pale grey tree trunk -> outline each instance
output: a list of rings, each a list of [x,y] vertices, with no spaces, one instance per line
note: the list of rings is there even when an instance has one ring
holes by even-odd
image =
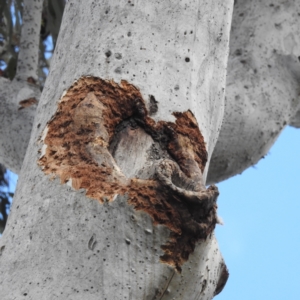
[[[22,33],[19,51],[16,75],[13,81],[0,76],[0,118],[1,122],[0,129],[0,160],[4,165],[15,173],[19,173],[22,165],[28,144],[37,105],[41,93],[39,88],[37,75],[38,65],[38,56],[40,35],[41,17],[43,2],[42,0],[24,0]]]
[[[266,155],[283,129],[288,125],[300,127],[300,99],[299,95],[300,73],[300,24],[299,20],[300,2],[296,0],[290,1],[257,1],[239,0],[235,2],[230,41],[230,51],[226,89],[226,106],[222,128],[212,159],[209,172],[208,182],[218,182],[240,173],[250,166],[255,164]]]
[[[227,56],[233,1],[89,1],[69,1],[66,6],[61,29],[49,76],[42,94],[7,227],[0,242],[0,294],[2,299],[162,299],[212,299],[225,285],[228,273],[212,230],[217,222],[215,201],[218,193],[214,186],[206,190],[204,185],[211,155],[217,141],[223,116]]]

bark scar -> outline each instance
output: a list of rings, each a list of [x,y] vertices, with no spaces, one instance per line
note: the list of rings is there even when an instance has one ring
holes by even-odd
[[[196,181],[192,179],[187,177],[180,169],[178,165],[172,160],[165,159],[157,166],[156,171],[157,176],[161,184],[169,188],[180,196],[182,201],[185,201],[192,204],[199,204],[203,201],[207,201],[210,209],[216,202],[217,198],[219,194],[217,187],[213,185],[206,189],[202,181]],[[173,182],[174,178],[180,185],[181,183],[182,187],[176,186]]]
[[[37,98],[31,97],[33,98],[30,98],[23,100],[19,102],[20,107],[17,109],[19,110],[23,109],[27,107],[29,107],[33,105],[38,103],[39,102],[35,99]]]
[[[93,251],[95,247],[97,244],[96,237],[94,233],[91,238],[89,240],[88,244],[88,248]]]
[[[48,123],[42,138],[42,156],[38,162],[45,174],[59,177],[62,184],[69,182],[74,189],[85,189],[88,197],[96,199],[101,203],[114,200],[118,194],[123,195],[128,194],[128,203],[138,210],[142,210],[150,215],[155,225],[159,224],[167,227],[170,231],[170,236],[168,242],[160,247],[164,250],[164,255],[160,257],[161,262],[171,265],[180,273],[182,265],[193,251],[197,242],[204,240],[213,230],[218,220],[216,200],[219,193],[217,187],[212,186],[205,188],[202,175],[207,159],[207,153],[203,137],[200,131],[196,120],[191,111],[173,113],[176,118],[175,123],[162,121],[155,122],[150,116],[140,91],[134,86],[125,81],[118,84],[112,81],[107,81],[94,77],[82,77],[72,85],[59,101],[56,113]],[[118,129],[123,124],[138,127],[151,137],[163,153],[167,153],[168,159],[157,160],[153,165],[155,171],[146,178],[127,178],[122,172],[115,160],[110,146],[118,136]],[[89,242],[89,247],[94,246],[93,239]]]

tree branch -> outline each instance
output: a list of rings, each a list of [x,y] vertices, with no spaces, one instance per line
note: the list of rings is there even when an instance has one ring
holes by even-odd
[[[38,77],[37,73],[38,69],[38,57],[40,38],[41,19],[43,4],[43,0],[24,0],[23,17],[23,23],[21,33],[21,37],[19,53],[18,58],[16,79],[27,81],[30,77],[37,81]]]
[[[300,1],[293,0],[284,6],[278,1],[264,1],[263,2],[240,0],[235,2],[230,40],[230,49],[226,87],[226,101],[224,119],[218,140],[211,160],[207,183],[213,183],[218,182],[240,173],[250,166],[255,164],[266,155],[283,129],[289,124],[295,127],[299,126],[300,106],[299,88],[300,78],[300,66],[298,57],[300,57],[300,43],[296,33],[299,29],[299,16],[294,12],[300,9]]]
[[[41,17],[43,0],[25,0],[24,4],[22,34],[18,59],[17,74],[13,81],[0,77],[0,117],[1,121],[0,134],[0,162],[15,173],[19,173],[24,158],[29,140],[36,109],[36,105],[40,96],[39,86],[35,84],[37,80],[39,42],[40,38]]]
[[[12,82],[5,78],[0,77],[0,118],[1,122],[0,131],[0,162],[4,164],[9,169],[16,173],[20,171],[29,140],[36,109],[36,102],[32,99],[39,99],[40,95],[39,87],[27,82],[15,80]]]

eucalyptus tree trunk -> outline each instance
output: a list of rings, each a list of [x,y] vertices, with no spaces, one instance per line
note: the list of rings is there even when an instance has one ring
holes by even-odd
[[[29,141],[37,104],[41,94],[37,74],[39,61],[38,56],[40,36],[41,18],[43,0],[24,0],[23,17],[23,23],[19,49],[17,70],[15,78],[11,81],[3,77],[0,77],[0,117],[1,121],[0,132],[0,161],[8,168],[17,174],[20,171]]]
[[[229,1],[71,1],[67,3],[50,72],[39,103],[30,141],[23,165],[8,224],[0,243],[0,299],[23,299],[25,295],[30,299],[193,299],[210,299],[221,291],[227,280],[228,272],[218,247],[213,231],[218,219],[216,211],[217,188],[213,186],[206,189],[205,184],[210,158],[216,143],[223,118],[225,83],[229,35],[233,2]]]

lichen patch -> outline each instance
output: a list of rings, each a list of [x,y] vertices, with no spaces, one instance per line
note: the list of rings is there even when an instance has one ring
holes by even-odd
[[[167,226],[171,232],[170,237],[166,245],[162,245],[164,253],[160,260],[173,266],[177,271],[181,271],[181,266],[193,251],[197,242],[205,239],[213,230],[217,221],[216,210],[216,200],[218,193],[216,186],[205,189],[202,176],[207,157],[204,141],[195,118],[191,112],[175,112],[176,122],[155,121],[150,117],[140,91],[132,85],[125,81],[118,84],[112,81],[107,81],[94,77],[83,77],[74,83],[61,98],[56,113],[48,123],[43,140],[43,155],[39,160],[39,164],[47,175],[58,176],[63,184],[70,184],[75,189],[85,189],[87,196],[97,200],[101,203],[114,200],[116,194],[128,194],[128,202],[137,210],[142,210],[150,215],[154,223]],[[158,162],[157,172],[147,179],[133,178],[128,178],[124,175],[114,159],[109,147],[116,137],[117,127],[126,120],[132,120],[149,135],[163,149],[168,152],[172,160],[165,160]]]

